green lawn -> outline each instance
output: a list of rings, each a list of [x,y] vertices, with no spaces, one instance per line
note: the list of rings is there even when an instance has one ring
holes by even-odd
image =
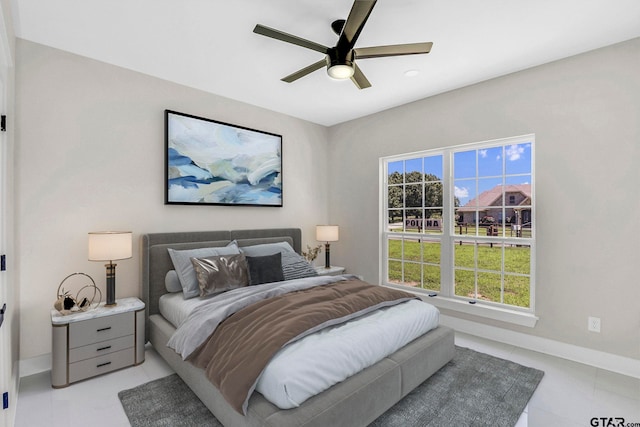
[[[454,248],[455,276],[455,295],[496,302],[500,302],[521,307],[529,307],[530,248],[526,246],[506,246],[504,252],[504,290],[501,296],[501,283],[502,247],[498,245],[491,247],[487,244],[477,246],[477,265],[479,270],[489,270],[477,272],[478,289],[475,295],[475,273],[464,268],[475,269],[475,261],[476,255],[473,244],[465,243],[461,245],[456,244]],[[389,281],[436,291],[440,291],[440,243],[407,240],[404,241],[404,258],[402,251],[402,240],[389,240]],[[404,266],[404,281],[401,280]]]

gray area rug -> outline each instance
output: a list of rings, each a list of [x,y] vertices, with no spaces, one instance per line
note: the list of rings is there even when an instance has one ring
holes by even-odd
[[[457,347],[454,359],[371,424],[370,427],[429,427],[500,426],[513,427],[516,423],[544,374],[544,372],[462,347]],[[118,395],[132,427],[179,426],[200,426],[222,427],[219,422],[177,375],[173,374],[128,390],[121,391]]]

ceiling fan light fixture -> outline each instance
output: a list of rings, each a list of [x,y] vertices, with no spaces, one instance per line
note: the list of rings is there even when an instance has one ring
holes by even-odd
[[[331,78],[341,80],[350,79],[358,89],[365,89],[371,87],[371,84],[355,61],[361,59],[390,57],[407,55],[426,54],[430,52],[433,43],[429,42],[363,47],[356,47],[356,43],[375,5],[378,0],[353,0],[353,4],[346,20],[339,19],[332,22],[331,27],[338,36],[337,42],[333,48],[259,24],[255,26],[253,32],[258,34],[325,54],[325,60],[320,60],[280,79],[285,82],[291,83],[323,67],[325,61],[327,73]]]
[[[340,64],[336,64],[330,66],[327,70],[329,76],[335,79],[348,79],[353,76],[355,71],[353,65]]]

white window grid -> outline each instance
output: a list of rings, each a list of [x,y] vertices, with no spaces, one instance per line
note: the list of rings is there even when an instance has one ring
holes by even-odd
[[[380,276],[383,284],[390,285],[388,266],[390,260],[396,260],[404,264],[420,264],[420,277],[424,279],[424,266],[440,267],[440,290],[413,288],[418,293],[423,292],[432,296],[436,294],[441,297],[466,300],[472,304],[479,303],[490,306],[505,307],[518,311],[535,313],[535,280],[536,264],[535,235],[536,231],[535,186],[535,134],[529,134],[520,136],[468,144],[445,148],[428,150],[380,158],[381,188],[381,215]],[[511,174],[507,176],[531,176],[531,237],[516,237],[508,235],[506,227],[500,227],[503,231],[497,236],[484,236],[479,234],[479,215],[476,209],[475,235],[460,234],[456,233],[457,225],[452,221],[454,209],[454,187],[453,164],[454,154],[458,152],[531,143],[531,173]],[[442,234],[432,233],[418,233],[402,231],[390,231],[388,221],[388,163],[443,155],[443,195],[442,218],[444,222]],[[479,269],[477,256],[478,244],[494,243],[501,245],[502,251],[500,277],[501,301],[504,301],[504,276],[524,276],[529,278],[529,291],[530,299],[528,308],[456,295],[454,287],[456,270],[475,272],[475,292],[478,293],[477,273],[495,273],[495,270]],[[441,246],[440,264],[424,261],[423,245],[420,245],[420,261],[404,259],[404,241],[418,239],[425,242],[439,242]],[[528,275],[514,272],[505,272],[505,248],[509,245],[529,246],[530,250],[530,269]],[[453,246],[461,240],[474,245],[474,267],[454,266],[455,255]],[[400,239],[402,247],[402,259],[389,258],[389,238]],[[501,176],[483,176],[482,179],[501,179],[504,185],[507,175],[504,163]],[[504,219],[505,212],[509,207],[508,200],[503,189],[501,207]],[[478,165],[476,163],[476,177],[467,179],[476,182],[476,200],[479,193]],[[403,224],[406,210],[417,209],[403,206]],[[401,281],[406,280],[403,267]]]

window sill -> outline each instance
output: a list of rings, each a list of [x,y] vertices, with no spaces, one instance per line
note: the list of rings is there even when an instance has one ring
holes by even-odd
[[[427,293],[402,286],[387,284],[386,286],[401,290],[415,294],[425,301],[439,308],[450,310],[503,322],[533,328],[535,326],[539,318],[533,314],[510,309],[506,308],[484,305],[480,302],[472,304],[466,301],[440,296],[430,297]]]

